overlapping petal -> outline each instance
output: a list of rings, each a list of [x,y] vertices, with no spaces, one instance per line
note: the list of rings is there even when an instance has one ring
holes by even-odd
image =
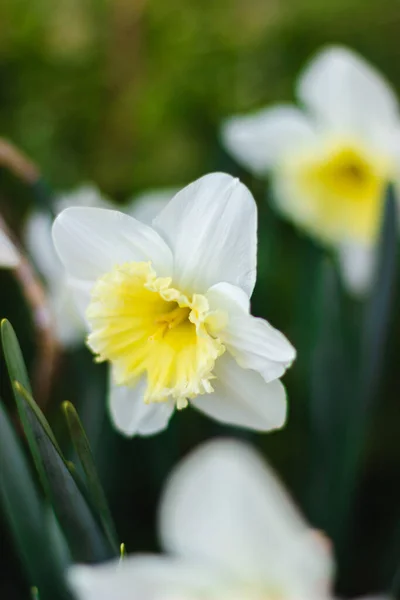
[[[159,276],[170,275],[172,271],[172,254],[167,245],[153,229],[131,217],[122,213],[105,209],[76,207],[64,210],[56,219],[53,226],[53,238],[56,249],[69,275],[77,279],[93,281],[118,264],[131,261],[151,261]]]
[[[160,233],[171,248],[174,256],[174,281],[178,287],[195,290],[199,293],[203,293],[210,287],[218,282],[225,281],[241,287],[250,297],[254,287],[256,274],[257,214],[255,202],[249,190],[237,179],[222,173],[215,173],[204,176],[186,187],[176,195],[154,221],[153,225]]]
[[[272,326],[264,319],[256,318],[249,314],[248,302],[239,288],[223,283],[212,287],[206,294],[213,309],[225,311],[229,315],[226,327],[217,333],[230,353],[234,356],[238,364],[245,369],[252,369],[259,372],[267,383],[281,377],[294,360],[296,355],[294,348],[283,334]]]
[[[155,434],[160,432],[166,428],[174,410],[174,404],[173,400],[157,403],[145,404],[144,397],[147,383],[144,378],[135,385],[131,387],[120,386],[110,383],[109,404],[110,415],[117,430],[121,433],[127,436],[142,435],[146,436]]]
[[[214,372],[217,379],[212,381],[214,392],[200,396],[190,401],[198,410],[223,423],[245,427],[259,431],[269,431],[284,426],[287,408],[285,386],[277,379],[268,384],[258,372],[240,367],[235,360],[226,352],[216,363]]]

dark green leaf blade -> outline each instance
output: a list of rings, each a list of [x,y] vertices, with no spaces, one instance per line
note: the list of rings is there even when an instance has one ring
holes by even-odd
[[[75,408],[71,402],[63,402],[63,409],[73,444],[86,476],[86,480],[90,496],[99,516],[110,544],[117,554],[119,551],[119,544],[115,528],[107,502],[105,495],[98,476],[89,442],[78,414]]]
[[[45,511],[33,482],[32,477],[24,456],[3,406],[0,402],[0,500],[16,545],[31,584],[39,587],[41,600],[70,600],[71,596],[65,587],[63,572],[66,565],[61,564],[58,553],[53,551],[50,537],[48,533]]]
[[[312,436],[312,445],[310,455],[310,462],[312,466],[312,481],[309,492],[310,515],[314,524],[326,531],[333,538],[338,529],[338,518],[346,491],[339,485],[344,458],[342,448],[338,446],[338,440],[342,440],[346,437],[348,407],[354,393],[354,380],[346,341],[340,282],[335,266],[331,261],[326,260],[321,264],[319,289],[316,298],[317,333],[313,350],[310,385],[310,416]]]
[[[32,435],[36,448],[36,453],[40,456],[41,466],[45,479],[50,501],[69,545],[71,553],[75,561],[84,562],[100,562],[117,555],[104,537],[100,527],[70,470],[43,428],[42,423],[45,418],[43,414],[40,420],[33,421]],[[23,387],[17,382],[15,389],[22,406],[24,402],[24,409],[33,419],[40,410],[37,406],[34,412],[30,406],[34,401]]]
[[[360,377],[361,392],[359,398],[359,404],[357,408],[360,413],[368,413],[377,391],[381,376],[385,353],[385,348],[390,322],[391,309],[393,304],[396,275],[398,229],[397,225],[398,221],[397,209],[394,186],[388,186],[378,250],[378,258],[376,268],[376,274],[373,289],[365,309],[363,337],[361,341],[362,363]]]
[[[97,521],[77,481],[77,477],[72,474],[62,455],[48,422],[32,397],[26,368],[17,338],[11,324],[4,319],[1,324],[1,331],[4,354],[19,414],[32,456],[44,490],[49,501],[52,505],[69,545],[74,560],[82,562],[98,562],[116,555],[105,538]]]

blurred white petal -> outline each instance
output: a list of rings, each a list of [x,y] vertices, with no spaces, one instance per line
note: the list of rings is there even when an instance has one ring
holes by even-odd
[[[172,249],[174,257],[174,280],[181,288],[196,290],[197,293],[203,293],[214,284],[223,281],[239,286],[250,296],[254,287],[256,274],[257,220],[256,205],[250,192],[239,180],[222,173],[214,173],[205,176],[192,183],[179,192],[156,218],[153,223]]]
[[[316,599],[326,598],[332,574],[332,561],[328,548],[311,532],[271,470],[265,465],[251,448],[237,442],[218,441],[206,444],[178,466],[169,481],[162,501],[160,515],[160,529],[163,543],[166,549],[188,560],[197,561],[201,564],[220,569],[222,573],[230,574],[233,581],[263,582],[266,590],[275,590],[280,597]]]
[[[308,118],[303,112],[291,105],[282,105],[266,109],[247,116],[236,116],[227,120],[222,127],[222,139],[225,146],[237,160],[258,175],[266,175],[267,171],[278,163],[282,156],[291,151],[294,147],[298,148],[313,141],[315,135],[312,124]]]
[[[167,188],[169,189],[155,190],[151,190],[134,197],[124,208],[125,212],[126,212],[138,220],[149,225],[150,225],[155,218],[165,207],[170,200],[177,194],[179,190],[175,188]]]
[[[59,259],[54,246],[51,233],[53,220],[48,212],[35,211],[29,216],[25,225],[24,237],[26,246],[29,253],[32,257],[40,273],[45,277],[47,284],[49,284],[53,281],[58,281],[62,275],[63,267]]]
[[[48,296],[54,322],[54,327],[57,340],[66,348],[71,348],[83,344],[87,330],[87,326],[84,318],[79,312],[74,295],[74,290],[68,284],[66,278],[60,277],[57,283],[49,289]]]
[[[170,401],[146,404],[144,398],[147,383],[144,378],[132,387],[119,386],[110,382],[109,401],[110,414],[114,424],[118,431],[126,436],[142,435],[145,436],[152,435],[160,432],[166,428],[174,410],[174,402]]]
[[[200,396],[191,400],[191,404],[207,415],[223,423],[249,428],[258,431],[268,431],[282,427],[285,423],[287,406],[285,390],[281,382],[276,379],[268,384],[258,372],[240,367],[227,351],[216,363],[214,371],[216,378],[211,381],[214,392]]]
[[[306,68],[298,83],[297,96],[317,118],[321,124],[338,129],[349,135],[353,132],[364,134],[374,139],[379,138],[382,129],[390,131],[399,118],[399,109],[397,100],[393,90],[382,76],[358,54],[344,47],[330,47],[316,55]]]
[[[217,600],[217,596],[212,596],[213,591],[218,585],[218,581],[209,571],[168,558],[156,556],[143,556],[127,557],[120,563],[115,561],[95,566],[86,566],[80,565],[71,567],[68,572],[68,581],[78,600],[200,600],[200,598],[208,598]]]
[[[0,267],[8,268],[12,268],[16,267],[19,263],[20,259],[18,252],[11,241],[3,230],[0,227]]]
[[[88,281],[93,281],[108,271],[112,270],[115,265],[131,261],[151,261],[159,276],[170,275],[172,271],[172,257],[171,252],[166,244],[154,230],[133,218],[120,212],[97,208],[67,208],[56,219],[53,226],[53,238],[56,249],[66,269],[69,276]]]
[[[344,282],[350,292],[357,296],[362,296],[370,291],[374,279],[376,266],[377,252],[376,246],[368,245],[370,246],[349,242],[341,245],[338,249],[338,256]]]

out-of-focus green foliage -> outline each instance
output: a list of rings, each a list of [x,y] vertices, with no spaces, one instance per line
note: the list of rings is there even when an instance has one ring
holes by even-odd
[[[66,187],[85,180],[95,180],[110,194],[126,195],[145,186],[184,183],[209,170],[226,164],[217,147],[217,128],[222,117],[273,101],[292,100],[294,77],[309,55],[325,43],[343,43],[358,50],[385,72],[395,84],[400,81],[400,70],[396,41],[400,21],[399,0],[368,1],[278,0],[188,0],[58,0],[4,0],[0,7],[0,129],[38,162],[55,187]]]

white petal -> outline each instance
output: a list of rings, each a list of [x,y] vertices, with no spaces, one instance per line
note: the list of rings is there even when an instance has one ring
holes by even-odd
[[[18,253],[16,249],[13,244],[4,231],[0,227],[0,267],[10,268],[14,268],[19,264],[20,258]]]
[[[222,173],[214,173],[202,177],[179,192],[153,222],[154,227],[161,233],[173,251],[174,257],[174,279],[181,288],[202,293],[216,283],[223,281],[239,286],[250,296],[254,287],[256,272],[257,220],[257,212],[254,200],[248,189],[237,179]]]
[[[313,127],[304,113],[291,105],[279,105],[268,109],[265,109],[248,116],[236,116],[227,120],[222,127],[222,139],[225,146],[240,163],[242,163],[257,175],[266,175],[267,171],[278,163],[280,158],[294,147],[298,148],[314,139]]]
[[[156,271],[159,276],[171,275],[172,269],[172,255],[166,244],[154,230],[131,217],[120,212],[96,208],[70,208],[63,211],[56,219],[53,226],[53,238],[56,249],[69,275],[78,279],[93,281],[106,272],[111,270],[115,265],[130,261],[151,261]]]
[[[291,365],[296,355],[294,348],[282,333],[270,325],[266,320],[254,317],[249,314],[249,303],[245,299],[245,295],[238,287],[223,283],[212,287],[207,294],[212,310],[219,309],[226,312],[228,316],[228,324],[222,331],[218,331],[218,335],[241,367],[258,371],[267,383],[282,376],[287,368]]]
[[[344,47],[331,47],[321,52],[310,62],[299,81],[297,93],[299,98],[323,124],[338,128],[348,135],[352,132],[369,133],[375,137],[382,128],[389,129],[397,123],[399,118],[398,105],[395,94],[383,77],[359,55]]]
[[[252,369],[259,372],[267,383],[282,376],[295,359],[296,353],[293,347],[283,334],[269,324],[266,320],[248,315],[230,317],[227,328],[221,334],[221,338],[240,366],[246,369]]]
[[[342,245],[338,248],[338,254],[344,282],[350,292],[356,296],[362,297],[370,290],[373,283],[375,273],[377,254],[377,249],[375,245],[369,246],[350,242]]]
[[[217,360],[214,371],[216,378],[212,383],[214,389],[213,393],[201,395],[190,401],[198,410],[221,422],[248,428],[258,431],[268,431],[284,426],[287,406],[285,389],[278,379],[267,384],[260,374],[253,370],[241,368],[229,354],[225,354]]]
[[[144,394],[147,383],[144,378],[134,387],[117,386],[112,383],[110,385],[109,408],[112,421],[117,430],[124,435],[130,437],[137,435],[149,436],[162,431],[167,427],[174,410],[174,403],[170,401],[157,403],[145,404],[144,399]]]
[[[248,314],[250,309],[250,301],[248,296],[241,288],[225,282],[221,282],[211,287],[206,293],[206,295],[212,310],[220,310],[224,311],[228,314]]]
[[[214,441],[203,446],[180,464],[170,478],[161,506],[160,525],[162,540],[166,549],[186,558],[214,566],[227,574],[231,573],[237,581],[241,579],[265,584],[265,589],[278,590],[283,597],[323,598],[331,576],[332,562],[326,546],[313,535],[272,472],[249,446],[231,441]]]
[[[170,189],[156,190],[152,190],[142,193],[131,200],[125,208],[125,212],[126,212],[138,220],[150,225],[155,218],[165,207],[172,198],[177,194],[179,190],[175,188],[168,188]]]
[[[174,559],[155,556],[138,555],[124,559],[121,563],[114,561],[95,566],[87,566],[79,565],[71,567],[68,571],[68,581],[78,600],[198,600],[200,593],[202,598],[218,598],[210,595],[220,582],[212,574],[199,568]]]
[[[63,267],[59,259],[55,249],[51,234],[53,221],[50,214],[42,212],[36,211],[29,216],[25,226],[24,237],[26,246],[36,265],[41,274],[45,277],[47,283],[59,279],[63,271]]]

